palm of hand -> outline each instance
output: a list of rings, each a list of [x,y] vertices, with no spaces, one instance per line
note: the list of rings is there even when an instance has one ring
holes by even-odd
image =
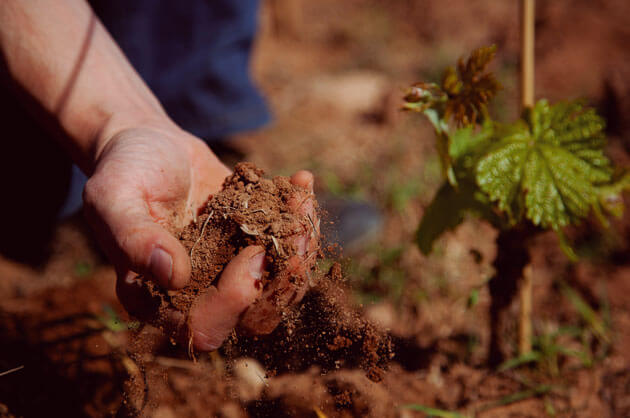
[[[151,320],[155,307],[143,288],[139,285],[136,273],[140,273],[168,289],[176,289],[185,286],[190,277],[190,263],[187,252],[172,233],[191,221],[199,207],[205,203],[209,195],[217,192],[230,170],[222,164],[203,142],[179,129],[169,126],[164,128],[141,128],[122,131],[109,140],[99,155],[95,170],[84,191],[85,212],[104,250],[114,264],[118,275],[117,292],[122,303],[129,312],[143,319]],[[260,297],[260,292],[255,285],[256,273],[252,271],[251,262],[255,258],[255,268],[262,269],[262,257],[257,257],[264,249],[250,246],[239,253],[226,268],[219,281],[218,292],[212,293],[191,312],[192,341],[198,349],[216,349],[235,325],[243,312]],[[312,191],[312,174],[299,171],[294,177],[294,182]],[[183,320],[180,313],[173,312],[166,327],[173,329],[181,328]],[[260,327],[267,333],[277,325],[277,318],[272,318]],[[299,260],[294,260],[295,269],[302,270]],[[296,294],[303,295],[305,289],[295,289]],[[270,311],[259,303],[255,308]],[[312,207],[295,209],[313,211]]]

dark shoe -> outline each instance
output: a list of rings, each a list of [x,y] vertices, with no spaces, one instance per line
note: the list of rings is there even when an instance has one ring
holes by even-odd
[[[356,253],[375,241],[380,236],[383,226],[383,218],[379,209],[374,205],[368,202],[327,196],[317,198],[322,209],[322,219],[321,226],[324,245],[338,243],[346,254]]]

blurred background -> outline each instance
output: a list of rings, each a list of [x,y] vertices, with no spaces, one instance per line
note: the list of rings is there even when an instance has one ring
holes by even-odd
[[[525,402],[512,403],[484,416],[630,416],[630,218],[626,216],[604,232],[590,222],[570,232],[581,262],[571,265],[552,235],[541,235],[533,251],[535,332],[541,357],[524,376],[498,374],[486,367],[489,332],[487,280],[491,277],[497,231],[487,224],[472,218],[440,239],[430,257],[423,256],[413,241],[417,225],[442,180],[431,127],[421,117],[400,111],[405,88],[415,82],[440,80],[442,70],[477,47],[496,44],[498,53],[492,69],[504,87],[490,110],[498,120],[510,121],[518,116],[519,21],[517,1],[476,0],[343,0],[268,0],[262,3],[252,65],[253,76],[269,104],[274,121],[262,129],[236,137],[236,147],[270,175],[288,175],[301,168],[315,173],[317,194],[373,204],[383,216],[381,232],[343,254],[342,264],[355,302],[366,315],[396,336],[397,360],[384,384],[376,388],[352,379],[355,397],[365,403],[372,416],[386,416],[404,403],[419,404],[454,410],[553,384],[553,390],[526,392]],[[630,3],[626,0],[538,0],[536,14],[536,97],[552,100],[583,98],[606,118],[610,158],[621,164],[630,165],[630,27]],[[0,312],[8,345],[15,350],[47,342],[45,333],[32,335],[21,330],[25,323],[49,327],[42,322],[85,291],[85,302],[77,302],[70,311],[112,319],[121,314],[112,292],[113,272],[93,248],[79,222],[71,222],[59,227],[51,260],[42,270],[0,258]],[[47,377],[76,386],[76,372],[59,365],[65,349],[77,355],[78,346],[93,346],[94,340],[74,341],[74,345],[32,349]],[[104,391],[101,381],[89,385],[75,400],[80,410],[116,403],[117,386]],[[268,389],[267,399],[289,403],[291,382],[285,392]],[[505,329],[507,340],[515,341],[516,329]],[[117,350],[102,343],[99,356]],[[391,416],[425,416],[408,410]],[[6,398],[7,388],[0,392],[0,403],[12,403]],[[108,376],[103,370],[82,376]],[[0,360],[0,366],[8,368],[16,363]],[[66,409],[66,402],[57,398],[54,404]],[[346,416],[367,416],[352,410]],[[321,260],[324,269],[332,260]],[[510,309],[516,318],[517,305]]]
[[[288,174],[302,167],[314,171],[320,193],[371,202],[380,208],[384,221],[381,236],[365,245],[344,264],[357,292],[357,301],[375,304],[366,309],[393,327],[398,314],[410,314],[414,319],[404,322],[407,332],[426,333],[432,338],[474,331],[475,337],[485,341],[487,330],[474,327],[485,313],[487,296],[483,283],[490,276],[496,233],[487,225],[472,219],[441,240],[431,257],[423,257],[413,242],[419,218],[442,180],[431,127],[421,117],[399,111],[404,88],[417,81],[439,81],[443,70],[479,46],[495,44],[499,53],[491,67],[504,87],[490,110],[498,120],[509,121],[518,116],[519,2],[507,1],[378,1],[314,2],[279,0],[265,2],[260,19],[261,28],[254,55],[253,73],[271,105],[275,121],[268,127],[238,139],[250,159],[271,173]],[[624,115],[630,108],[630,30],[626,22],[630,16],[630,3],[615,0],[538,1],[536,13],[536,97],[552,100],[583,98],[606,118],[609,138],[609,154],[617,163],[625,164],[630,146],[630,127]],[[599,237],[586,226],[575,232],[583,256],[616,265],[628,262],[626,224],[623,220]],[[554,295],[552,278],[568,264],[552,237],[546,237],[547,243],[541,245],[537,282],[538,300],[544,306],[546,295]],[[465,302],[473,290],[480,289],[480,305],[471,314]]]

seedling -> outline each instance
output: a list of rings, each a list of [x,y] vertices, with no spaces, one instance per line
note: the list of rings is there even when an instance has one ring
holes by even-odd
[[[490,283],[495,317],[508,303],[499,298],[505,296],[505,287],[515,289],[520,278],[525,275],[524,283],[531,282],[531,268],[526,268],[530,262],[527,246],[532,237],[541,231],[552,230],[557,234],[561,247],[572,260],[577,259],[564,233],[565,227],[578,224],[593,212],[604,227],[608,225],[608,215],[621,216],[623,209],[622,192],[630,187],[630,175],[614,166],[605,155],[604,120],[582,101],[566,101],[553,104],[542,98],[530,107],[524,102],[522,117],[511,123],[501,123],[491,118],[487,107],[501,87],[492,72],[486,70],[496,54],[496,46],[475,49],[467,60],[460,59],[456,67],[447,68],[440,83],[418,83],[409,88],[405,97],[404,109],[425,115],[434,128],[437,148],[445,181],[427,208],[418,228],[417,243],[424,254],[429,253],[435,240],[444,232],[457,226],[469,214],[484,218],[501,231],[497,239],[498,253],[494,264],[496,272]],[[531,351],[530,292],[521,294],[521,308],[519,352],[522,356]],[[493,326],[493,344],[490,355],[491,361],[500,361],[501,355],[497,344],[499,329]]]

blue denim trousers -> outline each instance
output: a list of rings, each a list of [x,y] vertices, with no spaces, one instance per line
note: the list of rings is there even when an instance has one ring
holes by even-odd
[[[267,122],[269,115],[263,100],[250,79],[249,70],[249,59],[257,24],[258,0],[91,0],[92,7],[137,70],[161,102],[170,116],[183,128],[210,142],[244,130],[256,128]]]

